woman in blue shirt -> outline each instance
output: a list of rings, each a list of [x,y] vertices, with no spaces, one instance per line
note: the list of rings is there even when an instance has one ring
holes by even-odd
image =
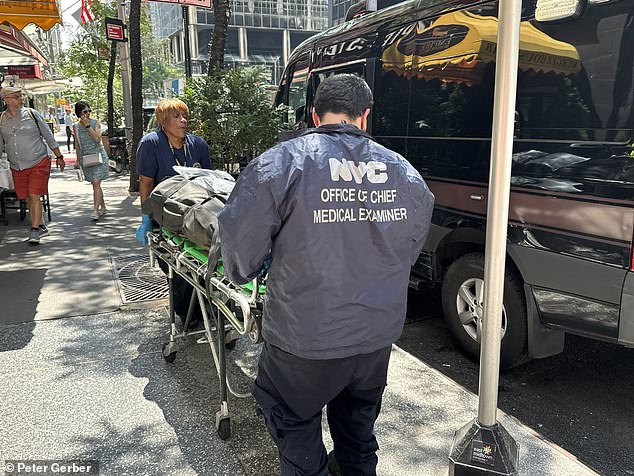
[[[139,143],[136,157],[140,183],[140,198],[142,203],[149,197],[154,187],[165,179],[175,175],[174,166],[184,166],[211,169],[211,162],[208,145],[201,137],[187,133],[187,125],[189,110],[186,104],[178,99],[171,98],[161,100],[155,110],[156,119],[160,126],[159,130],[150,133],[143,137]],[[192,286],[175,272],[173,282],[173,298],[175,312],[184,319],[188,311],[190,297],[192,293]],[[136,229],[136,238],[141,244],[146,245],[146,233],[154,228],[150,216],[143,213],[141,225]],[[201,320],[200,310],[196,307],[191,323]],[[167,273],[167,266],[159,259],[159,265]]]

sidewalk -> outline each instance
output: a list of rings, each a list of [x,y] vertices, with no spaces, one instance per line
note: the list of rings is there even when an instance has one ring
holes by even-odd
[[[0,425],[0,468],[6,459],[98,459],[101,475],[237,475],[270,476],[279,474],[276,451],[251,398],[230,398],[232,438],[221,441],[215,433],[215,413],[219,406],[217,378],[208,347],[194,343],[179,353],[173,365],[165,362],[160,352],[170,329],[165,299],[124,305],[112,271],[116,260],[145,254],[133,237],[139,221],[139,201],[128,194],[128,176],[112,176],[103,186],[109,214],[97,223],[90,220],[92,186],[78,181],[72,167],[62,173],[53,169],[50,190],[52,210],[51,234],[36,245],[25,243],[29,224],[20,222],[17,212],[9,215],[9,226],[0,226],[0,382]],[[477,415],[477,397],[399,348],[394,348],[383,409],[376,431],[380,446],[378,474],[388,476],[447,475],[452,433]],[[570,455],[509,416],[499,413],[500,421],[520,445],[520,473],[524,475],[596,475]],[[229,354],[229,374],[236,391],[247,393],[256,369],[257,347],[242,338]]]

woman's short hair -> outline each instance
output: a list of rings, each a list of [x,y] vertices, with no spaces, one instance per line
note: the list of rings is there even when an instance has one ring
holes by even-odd
[[[184,102],[179,99],[173,98],[168,98],[160,101],[157,105],[155,111],[155,115],[158,122],[161,127],[165,125],[171,113],[176,112],[181,112],[188,116],[189,114],[189,110],[187,106]]]

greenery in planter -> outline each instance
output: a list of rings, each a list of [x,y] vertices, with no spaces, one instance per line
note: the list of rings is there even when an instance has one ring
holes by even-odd
[[[234,70],[214,70],[211,75],[189,79],[182,98],[190,109],[189,130],[205,139],[209,145],[211,157],[215,167],[236,174],[239,170],[240,164],[244,164],[254,158],[277,142],[278,134],[287,126],[283,122],[285,107],[273,108],[269,96],[263,88],[263,80],[266,76],[261,68],[243,68]]]

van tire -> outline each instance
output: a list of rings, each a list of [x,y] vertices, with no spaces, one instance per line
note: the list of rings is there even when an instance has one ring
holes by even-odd
[[[468,306],[466,300],[458,294],[461,288],[469,295],[476,295],[475,285],[482,283],[484,278],[484,253],[478,252],[461,256],[450,265],[445,275],[442,286],[442,304],[444,317],[451,332],[467,355],[478,362],[480,358],[480,343],[478,339],[478,331],[475,320],[464,325],[459,316],[459,308],[464,312],[471,313],[472,307]],[[527,344],[527,321],[526,304],[523,289],[522,281],[515,272],[507,267],[505,273],[505,279],[503,305],[506,317],[503,317],[503,335],[501,344],[500,363],[501,368],[508,368],[521,364],[528,360]],[[480,306],[477,312],[481,312]]]

